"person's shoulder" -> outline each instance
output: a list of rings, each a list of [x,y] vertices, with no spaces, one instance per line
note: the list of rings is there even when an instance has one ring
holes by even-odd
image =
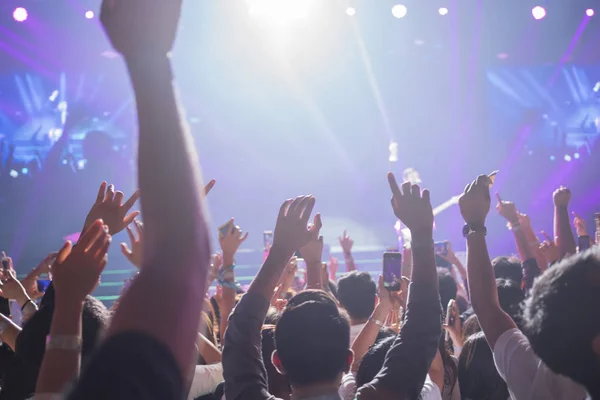
[[[517,328],[512,328],[514,329],[509,329],[502,333],[498,338],[494,346],[493,351],[495,357],[503,356],[507,351],[510,351],[516,348],[521,348],[522,350],[526,350],[530,348],[530,344],[526,336]]]

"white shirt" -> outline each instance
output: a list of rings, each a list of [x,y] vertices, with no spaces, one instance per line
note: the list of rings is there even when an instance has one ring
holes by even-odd
[[[586,391],[584,387],[564,376],[552,372],[535,354],[526,336],[519,329],[511,329],[504,332],[498,339],[493,349],[495,365],[501,377],[506,381],[512,400],[582,400],[586,398]]]
[[[338,392],[340,396],[343,400],[354,400],[356,392],[356,381],[354,375],[350,374],[345,374],[342,378],[341,384]],[[442,400],[441,392],[437,385],[430,379],[428,374],[420,394],[420,400]]]
[[[204,365],[198,365],[195,367],[195,371],[191,387],[188,396],[188,400],[192,400],[198,397],[214,392],[219,384],[224,381],[222,363],[216,363],[218,364]]]
[[[366,324],[367,323],[363,323],[363,324],[354,325],[350,327],[350,344],[352,345],[354,341],[363,328]]]

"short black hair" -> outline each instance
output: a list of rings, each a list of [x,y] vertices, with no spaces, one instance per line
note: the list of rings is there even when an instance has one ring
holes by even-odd
[[[54,310],[53,291],[49,297],[43,302],[39,309],[24,325],[16,340],[14,361],[13,366],[5,376],[4,386],[0,394],[0,399],[27,398],[33,396],[39,371],[45,352],[46,337],[49,333]],[[110,314],[102,302],[88,295],[84,302],[82,317],[82,365],[87,361],[101,338],[108,323]]]
[[[369,349],[360,362],[356,375],[356,388],[360,387],[372,381],[379,372],[384,364],[385,358],[397,335],[392,335],[375,342],[375,344]]]
[[[494,270],[495,278],[499,278],[510,279],[516,282],[520,285],[523,279],[523,275],[522,264],[520,260],[514,257],[502,256],[501,257],[497,257],[492,260],[492,265]]]
[[[507,385],[498,372],[495,366],[491,349],[487,343],[483,332],[478,332],[469,337],[465,342],[459,358],[458,371],[458,379],[460,387],[460,391],[463,398],[487,400],[504,400],[509,398],[509,394]]]
[[[318,383],[335,381],[347,368],[350,345],[350,326],[348,320],[341,315],[335,302],[326,294],[318,299],[299,302],[292,298],[277,323],[275,333],[275,346],[281,363],[286,375],[293,386],[304,386]]]
[[[501,307],[520,327],[522,303],[525,298],[524,292],[521,289],[520,283],[518,283],[511,279],[498,278],[496,281],[499,303]]]
[[[445,316],[445,314],[449,301],[454,299],[455,301],[458,291],[458,287],[456,282],[454,278],[451,273],[447,269],[442,267],[438,267],[437,272],[439,288],[439,293],[443,311]]]
[[[342,276],[338,282],[338,291],[337,296],[340,303],[347,311],[351,318],[359,320],[363,320],[370,317],[375,307],[377,289],[376,284],[369,274],[366,272],[352,271]]]
[[[529,297],[525,302],[523,313],[523,329],[529,340],[533,349],[549,368],[558,374],[562,374],[585,386],[592,398],[600,398],[600,356],[593,351],[592,342],[600,333],[600,248],[596,247],[563,260],[549,269],[535,281]]]

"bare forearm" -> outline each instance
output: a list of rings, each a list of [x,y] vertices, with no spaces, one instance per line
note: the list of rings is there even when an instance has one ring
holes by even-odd
[[[359,366],[362,359],[372,345],[374,344],[379,333],[379,327],[374,321],[384,321],[389,313],[389,309],[381,306],[380,303],[375,309],[369,320],[365,325],[352,344],[352,349],[354,352],[354,359],[352,367],[352,371],[354,372],[358,371]]]
[[[200,354],[206,363],[207,365],[219,363],[222,359],[222,355],[221,351],[203,335],[199,333],[198,335],[197,344]]]
[[[557,245],[558,245],[561,257],[563,257],[568,254],[573,255],[576,253],[576,245],[571,226],[567,207],[559,206],[555,206],[554,215],[554,234],[558,241]]]
[[[0,313],[0,323],[2,326],[2,330],[0,336],[3,342],[9,346],[13,351],[15,350],[16,340],[22,329],[14,323],[11,319]]]
[[[412,271],[411,282],[419,283],[419,285],[430,285],[438,290],[438,282],[436,265],[434,251],[433,247],[432,232],[418,232],[420,233],[411,232],[413,240],[412,252],[413,260],[413,265],[416,266]]]
[[[321,280],[321,261],[307,266],[307,289],[323,289],[324,284]]]
[[[467,239],[467,267],[469,291],[472,304],[477,313],[484,312],[489,306],[498,305],[498,299],[494,272],[490,260],[486,242],[484,234],[478,233],[473,233]]]
[[[55,348],[46,350],[42,363],[36,386],[36,393],[58,393],[62,392],[70,381],[79,375],[81,360],[81,351],[57,349]],[[51,337],[66,336],[82,338],[82,319],[83,303],[73,303],[71,302],[63,303],[57,300],[52,320],[50,332]]]
[[[346,271],[349,272],[357,270],[354,259],[351,253],[352,252],[344,252],[344,256],[346,267]]]
[[[525,261],[530,259],[535,258],[535,254],[526,234],[522,229],[518,228],[518,229],[513,230],[513,234],[517,248],[518,253],[522,261]]]
[[[259,294],[269,301],[270,301],[276,286],[287,263],[293,254],[293,250],[289,250],[281,248],[273,247],[270,251],[268,256],[263,265],[249,287],[248,292],[251,292]]]

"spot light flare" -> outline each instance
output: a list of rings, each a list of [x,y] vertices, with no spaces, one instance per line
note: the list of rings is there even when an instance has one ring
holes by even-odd
[[[544,7],[538,6],[536,6],[532,8],[532,17],[533,15],[534,19],[539,20],[543,19],[546,15],[546,11]]]
[[[405,17],[407,13],[407,7],[401,4],[399,4],[392,7],[392,15],[397,18],[401,18]]]
[[[17,7],[13,12],[13,17],[15,21],[20,22],[24,22],[28,17],[28,13],[26,9],[22,7]]]
[[[595,13],[593,9],[588,9],[586,10],[586,14],[589,18],[590,17],[594,16]]]
[[[448,14],[448,9],[445,7],[440,7],[438,11],[441,16],[444,16]]]

